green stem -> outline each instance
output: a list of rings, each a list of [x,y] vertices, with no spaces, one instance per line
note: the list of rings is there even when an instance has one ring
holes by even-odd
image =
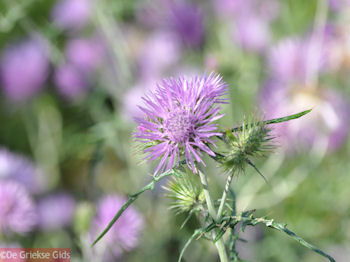
[[[208,209],[208,211],[210,215],[213,219],[215,222],[217,219],[217,217],[215,208],[213,204],[213,201],[211,197],[209,192],[207,179],[206,175],[199,171],[199,174],[200,178],[203,188],[206,201]],[[220,259],[221,262],[228,262],[228,258],[223,240],[221,237],[218,241],[216,241],[215,245],[218,251]],[[216,233],[217,232],[213,231],[213,239],[216,239]]]
[[[156,183],[165,177],[178,174],[177,173],[176,169],[172,169],[158,176],[153,177],[151,182],[145,186],[139,191],[135,194],[129,195],[128,199],[118,211],[113,218],[106,227],[95,240],[92,244],[93,247],[97,242],[103,238],[105,234],[109,231],[114,224],[124,212],[133,202],[137,200],[138,197],[146,191],[151,190],[153,190]]]
[[[227,196],[228,191],[230,187],[230,185],[234,175],[234,174],[233,170],[228,176],[226,181],[225,188],[222,195],[220,204],[217,215],[217,218],[220,220],[222,216],[223,211]]]

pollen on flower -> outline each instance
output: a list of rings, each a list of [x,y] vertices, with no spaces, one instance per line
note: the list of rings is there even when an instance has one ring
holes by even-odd
[[[195,124],[191,117],[191,113],[188,111],[183,109],[181,110],[180,108],[180,110],[170,113],[168,117],[165,119],[164,124],[165,129],[168,134],[169,137],[176,142],[184,142],[190,138],[193,134],[194,128],[195,128]]]
[[[145,105],[139,108],[144,112],[144,118],[136,118],[138,125],[137,131],[135,134],[136,139],[145,144],[144,151],[147,154],[146,159],[154,160],[161,159],[155,171],[155,173],[173,168],[180,159],[184,157],[188,166],[193,172],[197,172],[196,163],[202,162],[201,156],[203,152],[215,157],[215,153],[210,149],[210,145],[214,145],[213,137],[223,135],[217,129],[215,121],[222,117],[219,104],[227,102],[222,96],[226,94],[227,85],[222,80],[220,76],[213,74],[207,76],[187,78],[188,77],[173,78],[165,79],[159,83],[156,90],[143,98]]]

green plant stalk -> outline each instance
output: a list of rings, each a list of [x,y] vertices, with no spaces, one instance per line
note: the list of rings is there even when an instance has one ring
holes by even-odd
[[[114,224],[124,212],[133,202],[137,200],[138,197],[146,191],[151,190],[153,190],[156,183],[165,177],[173,175],[177,175],[177,173],[176,169],[172,169],[158,176],[153,177],[151,182],[142,188],[141,190],[134,194],[130,195],[128,199],[115,215],[104,230],[100,234],[92,244],[93,247],[97,242],[103,238],[105,234],[109,231]]]
[[[215,222],[217,219],[217,217],[215,208],[213,204],[213,201],[211,197],[209,192],[207,179],[206,175],[199,171],[199,174],[202,185],[208,209],[208,211],[210,215],[213,219]],[[220,259],[221,262],[229,262],[228,257],[226,252],[225,245],[222,238],[219,239],[219,240],[215,242],[215,245],[218,251]],[[213,231],[213,239],[216,239],[216,233],[217,232]]]
[[[222,195],[221,199],[220,204],[217,215],[218,220],[220,220],[222,216],[223,211],[227,197],[227,194],[229,190],[231,182],[233,178],[234,174],[233,170],[228,176],[226,180],[225,188]]]

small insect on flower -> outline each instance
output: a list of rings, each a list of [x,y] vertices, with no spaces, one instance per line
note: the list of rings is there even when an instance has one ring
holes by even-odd
[[[266,125],[261,122],[257,121],[247,121],[241,125],[243,126],[236,132],[232,132],[232,130],[227,131],[226,134],[225,139],[229,147],[229,151],[223,158],[222,162],[224,167],[226,171],[231,172],[243,172],[247,164],[252,165],[256,169],[252,162],[250,158],[264,156],[273,150],[275,146],[271,142],[274,137],[270,135],[271,129],[267,128]]]
[[[213,137],[223,135],[217,131],[217,126],[214,122],[223,116],[220,112],[220,107],[218,104],[226,103],[226,99],[221,97],[226,94],[227,86],[219,75],[211,74],[207,76],[187,78],[188,77],[173,78],[165,79],[159,83],[156,90],[143,98],[145,106],[140,108],[145,114],[144,118],[136,118],[138,125],[138,131],[134,134],[137,140],[144,144],[144,152],[148,154],[145,158],[152,160],[161,159],[155,171],[155,174],[173,168],[177,162],[184,157],[189,168],[195,173],[197,173],[196,163],[202,162],[202,153],[204,152],[211,156],[215,156],[215,153],[210,149],[209,145],[215,145]]]

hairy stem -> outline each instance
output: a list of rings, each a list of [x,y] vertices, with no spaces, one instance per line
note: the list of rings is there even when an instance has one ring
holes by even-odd
[[[221,199],[220,204],[217,215],[217,218],[220,220],[222,216],[223,211],[227,196],[228,190],[229,192],[230,185],[234,175],[234,172],[230,172],[230,173],[227,178],[225,186]]]
[[[199,174],[200,178],[203,188],[206,201],[208,209],[208,211],[211,217],[216,221],[217,219],[216,211],[211,197],[209,192],[207,179],[206,175],[199,171]],[[223,240],[222,238],[217,241],[216,241],[215,245],[218,251],[220,259],[221,262],[229,262],[228,258]],[[213,239],[217,238],[216,237],[216,233],[217,232],[213,231]]]

